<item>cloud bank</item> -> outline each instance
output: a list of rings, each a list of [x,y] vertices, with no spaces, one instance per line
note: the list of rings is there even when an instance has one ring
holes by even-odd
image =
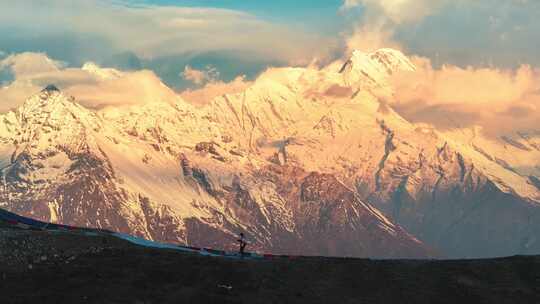
[[[233,80],[229,82],[225,82],[217,80],[211,81],[205,84],[202,88],[196,89],[188,89],[181,92],[180,96],[185,100],[193,104],[198,105],[203,105],[207,104],[217,97],[227,94],[233,94],[240,93],[246,90],[254,82],[247,81],[245,76],[239,76]]]
[[[53,0],[45,1],[0,1],[0,28],[18,32],[17,36],[37,37],[44,40],[51,38],[51,42],[61,37],[65,37],[64,44],[81,44],[83,52],[93,44],[104,45],[113,52],[131,51],[142,58],[149,59],[159,57],[219,50],[240,50],[268,58],[292,62],[302,61],[305,57],[326,56],[334,44],[331,39],[299,29],[266,21],[253,15],[236,10],[201,7],[158,6],[152,5],[129,5],[121,1],[108,1],[102,0],[88,1]],[[72,37],[82,36],[88,42],[84,43],[74,38],[76,42],[66,39]],[[19,39],[19,43],[31,43]]]
[[[53,60],[47,57],[47,55],[43,53],[38,53],[26,52],[24,53],[11,55],[1,60],[0,61],[0,70],[10,69],[14,76],[18,78],[29,76],[33,75],[37,73],[57,72],[63,65],[61,62]]]
[[[0,112],[5,112],[19,106],[30,96],[38,92],[48,84],[54,84],[67,94],[74,96],[83,105],[90,108],[98,108],[108,106],[119,106],[157,102],[175,102],[178,98],[177,94],[161,82],[154,72],[147,70],[143,70],[131,72],[122,72],[112,69],[104,69],[92,63],[85,64],[83,68],[69,68],[41,53],[24,53],[16,55],[12,55],[0,61],[0,71],[8,70],[15,76],[11,82],[0,89]]]
[[[463,68],[451,65],[444,65],[436,70],[428,59],[418,57],[413,60],[418,68],[417,72],[408,72],[395,75],[392,80],[395,92],[392,105],[397,111],[411,121],[429,123],[441,129],[481,126],[486,134],[495,136],[521,130],[540,130],[540,70],[524,64],[516,70],[489,68],[475,68],[471,67]]]

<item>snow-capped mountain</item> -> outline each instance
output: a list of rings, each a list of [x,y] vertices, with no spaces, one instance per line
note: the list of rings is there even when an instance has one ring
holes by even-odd
[[[386,48],[380,49],[372,53],[365,53],[357,50],[353,52],[351,58],[345,63],[340,71],[343,75],[345,84],[351,87],[379,87],[388,88],[389,85],[387,79],[394,73],[400,71],[415,71],[416,67],[404,54],[396,50]]]
[[[306,68],[281,68],[265,71],[245,92],[220,96],[204,107],[195,107],[179,98],[173,104],[156,102],[130,107],[88,110],[52,86],[29,99],[20,109],[0,116],[0,160],[2,168],[1,206],[24,215],[72,225],[93,226],[126,232],[154,240],[185,243],[196,246],[232,248],[236,234],[244,230],[252,240],[252,248],[266,251],[305,254],[392,257],[418,257],[438,254],[455,257],[508,255],[522,253],[540,253],[540,184],[538,170],[540,147],[534,134],[485,145],[480,134],[472,141],[465,131],[443,132],[410,123],[376,97],[375,90],[391,91],[388,79],[394,72],[415,70],[414,65],[399,51],[383,49],[370,54],[357,52],[341,66],[332,65],[322,70]],[[517,149],[533,163],[525,167],[520,157],[509,156],[508,150]],[[96,74],[119,75],[108,70],[102,73],[99,67],[87,65]]]

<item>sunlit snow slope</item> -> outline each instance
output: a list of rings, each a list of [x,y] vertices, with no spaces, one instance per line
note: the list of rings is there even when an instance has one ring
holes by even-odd
[[[400,51],[382,49],[373,53],[356,52],[341,66],[332,65],[322,70],[306,68],[270,68],[242,93],[220,96],[204,107],[195,107],[179,98],[173,104],[156,102],[138,106],[88,110],[52,86],[29,98],[21,108],[0,117],[0,160],[2,167],[1,206],[26,216],[68,224],[106,228],[161,241],[186,243],[190,245],[232,248],[236,233],[243,231],[249,235],[251,248],[279,253],[381,257],[470,256],[491,256],[540,253],[540,147],[538,134],[519,134],[496,141],[484,136],[477,130],[440,131],[408,122],[375,96],[393,93],[388,79],[394,72],[415,70],[414,66]],[[88,64],[87,69],[105,77],[122,77],[118,72]]]

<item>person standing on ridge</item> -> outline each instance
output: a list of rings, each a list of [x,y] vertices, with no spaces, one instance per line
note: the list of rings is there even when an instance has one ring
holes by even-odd
[[[247,244],[247,242],[245,240],[244,234],[242,233],[240,233],[239,238],[237,241],[239,244],[239,252],[241,256],[244,256],[245,252],[244,251]]]

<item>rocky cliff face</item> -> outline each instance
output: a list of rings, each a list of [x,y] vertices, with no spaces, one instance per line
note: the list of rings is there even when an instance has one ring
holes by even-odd
[[[402,53],[386,49],[371,54],[357,53],[339,69],[331,66],[321,71],[296,68],[272,69],[262,74],[246,92],[218,97],[210,104],[198,109],[179,99],[174,104],[154,103],[126,108],[86,109],[56,89],[49,87],[29,99],[21,108],[0,117],[1,207],[42,220],[111,229],[161,241],[186,243],[190,245],[233,249],[237,232],[244,231],[250,237],[252,249],[282,253],[383,257],[419,257],[437,254],[455,257],[505,255],[540,252],[540,191],[537,186],[538,172],[519,166],[520,162],[504,153],[504,149],[519,149],[523,156],[534,162],[539,154],[534,135],[494,143],[478,134],[473,142],[460,133],[441,132],[409,123],[376,97],[372,91],[383,89],[390,95],[392,89],[386,81],[392,73],[414,70],[414,66]],[[475,141],[492,148],[484,152]]]

